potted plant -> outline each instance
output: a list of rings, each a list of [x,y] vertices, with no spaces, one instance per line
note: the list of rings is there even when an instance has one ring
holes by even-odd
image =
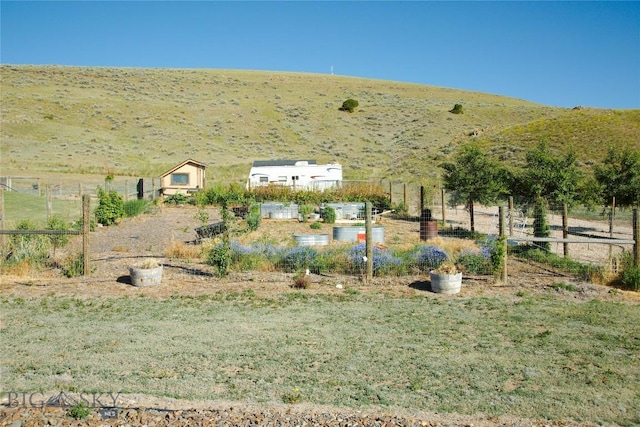
[[[460,292],[462,281],[462,272],[458,271],[454,261],[448,260],[442,263],[439,267],[431,271],[430,272],[431,290],[436,293],[453,294]]]
[[[158,263],[156,259],[148,258],[130,268],[130,276],[132,285],[138,287],[155,286],[161,283],[163,267],[162,265]]]

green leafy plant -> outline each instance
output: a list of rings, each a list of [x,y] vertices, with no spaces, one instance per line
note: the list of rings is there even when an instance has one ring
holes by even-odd
[[[350,99],[345,100],[342,105],[340,109],[340,110],[349,112],[350,113],[354,112],[357,107],[358,107],[359,103],[357,100],[349,98]]]
[[[575,285],[569,283],[563,282],[555,282],[550,286],[554,289],[559,290],[565,290],[569,291],[574,292],[577,290],[575,286]]]
[[[490,245],[490,260],[492,269],[494,272],[498,272],[502,270],[504,263],[505,257],[507,250],[507,236],[501,236]]]
[[[124,202],[124,212],[127,217],[134,217],[146,213],[148,210],[150,205],[150,201],[145,199],[135,199]]]
[[[402,217],[407,217],[408,215],[408,211],[407,206],[402,202],[398,202],[393,208],[394,211],[397,216]]]
[[[75,255],[69,255],[62,261],[61,266],[62,273],[69,278],[76,277],[80,276],[84,274],[84,257],[82,253],[79,253]]]
[[[207,258],[207,263],[215,267],[216,276],[223,277],[227,275],[232,260],[231,256],[231,252],[228,244],[227,245],[224,241],[219,244],[212,247],[209,252]]]
[[[255,231],[259,228],[261,221],[260,206],[257,204],[253,204],[245,218],[247,224],[250,231]]]
[[[334,224],[336,220],[336,213],[334,208],[330,206],[326,206],[328,207],[325,207],[323,212],[322,217],[325,223],[330,224]]]
[[[308,218],[308,216],[314,212],[316,208],[312,205],[308,204],[303,204],[299,206],[298,211],[302,218],[302,222],[307,222]]]
[[[624,269],[621,274],[621,283],[624,288],[635,291],[640,291],[640,266],[631,266]]]
[[[300,389],[296,387],[297,388],[293,388],[290,392],[285,393],[282,397],[283,402],[289,404],[294,404],[298,403],[302,401],[302,397]]]
[[[193,198],[181,193],[177,193],[168,196],[164,199],[164,203],[167,204],[178,205],[193,204],[194,200]]]
[[[320,230],[322,228],[322,224],[319,222],[314,222],[310,224],[310,228],[314,230]]]
[[[47,236],[32,234],[17,234],[10,237],[7,250],[7,254],[3,261],[10,263],[15,263],[23,261],[28,261],[33,264],[42,264],[48,257],[48,253],[51,243]],[[30,220],[21,220],[16,227],[17,230],[38,230],[37,224]]]
[[[640,291],[640,266],[634,266],[633,255],[630,251],[625,251],[621,254],[620,263],[620,267],[618,276],[613,284],[627,290]]]
[[[533,222],[534,237],[546,238],[550,236],[550,227],[548,223],[547,216],[547,210],[546,201],[542,198],[538,198],[534,207],[534,224]],[[549,252],[551,247],[551,242],[536,242],[537,246]]]
[[[91,412],[91,408],[84,402],[80,401],[69,408],[67,412],[68,416],[78,420],[87,418]]]
[[[311,283],[310,277],[305,273],[307,272],[301,272],[296,274],[293,278],[293,282],[292,287],[296,289],[307,289],[310,287]]]
[[[201,226],[205,226],[207,223],[209,219],[209,214],[204,205],[198,203],[197,210],[195,215],[195,219],[199,222]]]
[[[100,187],[98,187],[98,195],[99,203],[94,212],[97,222],[107,226],[113,224],[125,215],[124,204],[123,198],[114,190],[106,192]]]
[[[60,215],[53,215],[47,222],[47,230],[55,230],[65,232],[63,231],[69,230],[70,226]],[[55,256],[56,249],[67,245],[69,241],[69,236],[66,234],[59,234],[57,235],[49,235],[48,237],[53,247],[54,255]]]

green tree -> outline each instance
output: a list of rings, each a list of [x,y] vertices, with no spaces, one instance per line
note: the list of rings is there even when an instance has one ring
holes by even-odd
[[[64,221],[64,219],[59,215],[53,215],[47,222],[47,230],[55,230],[63,232],[70,229],[70,225]],[[68,244],[69,240],[69,235],[65,234],[59,234],[55,235],[49,235],[48,237],[53,247],[53,253],[55,258],[56,249],[64,246]]]
[[[633,150],[629,148],[622,149],[615,147],[611,147],[601,165],[595,165],[593,170],[595,179],[601,185],[601,197],[604,204],[609,204],[614,196],[616,200],[616,205],[623,206],[631,206],[640,204],[640,150]]]
[[[539,198],[543,198],[547,203],[560,205],[566,203],[570,206],[575,205],[580,199],[580,184],[583,177],[581,172],[577,165],[576,153],[571,150],[563,157],[555,156],[551,151],[547,143],[543,141],[526,153],[526,160],[525,167],[517,174],[511,187],[512,194],[520,199],[521,203],[528,205],[534,204]]]
[[[499,163],[488,156],[474,143],[467,143],[460,146],[454,156],[454,161],[442,164],[444,187],[451,196],[454,203],[465,203],[469,211],[470,217],[470,231],[475,232],[474,213],[474,203],[489,204],[494,203],[507,192],[507,182],[508,172]]]
[[[534,205],[534,221],[533,225],[534,233],[534,237],[540,237],[545,238],[550,236],[550,227],[547,220],[547,202],[542,198],[538,198]],[[551,246],[551,242],[537,242],[536,245],[545,250],[550,252]]]
[[[462,104],[455,104],[452,110],[449,110],[450,113],[457,114],[464,114],[463,108]]]
[[[357,100],[353,99],[350,98],[343,102],[342,107],[339,109],[343,111],[347,111],[351,114],[357,108],[359,104]]]

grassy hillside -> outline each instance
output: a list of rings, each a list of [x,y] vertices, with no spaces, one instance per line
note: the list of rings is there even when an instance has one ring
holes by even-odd
[[[544,138],[561,151],[573,146],[585,164],[602,159],[604,148],[613,143],[640,147],[640,111],[571,110],[551,107],[494,95],[420,85],[328,75],[227,70],[96,68],[2,65],[0,69],[2,110],[0,134],[2,153],[0,165],[4,174],[51,172],[145,176],[157,175],[186,158],[193,158],[208,164],[208,179],[244,181],[254,159],[303,158],[342,162],[346,179],[390,179],[408,182],[432,182],[440,176],[438,165],[463,139],[476,138],[502,158],[516,161],[522,150]],[[351,114],[338,110],[346,98],[358,99],[359,108]],[[463,104],[465,114],[448,113],[455,103]]]

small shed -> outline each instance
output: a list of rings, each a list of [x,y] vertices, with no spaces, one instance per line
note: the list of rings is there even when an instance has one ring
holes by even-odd
[[[170,195],[179,193],[186,194],[197,191],[205,187],[205,164],[192,159],[188,159],[168,170],[161,175],[161,187],[163,195]]]

